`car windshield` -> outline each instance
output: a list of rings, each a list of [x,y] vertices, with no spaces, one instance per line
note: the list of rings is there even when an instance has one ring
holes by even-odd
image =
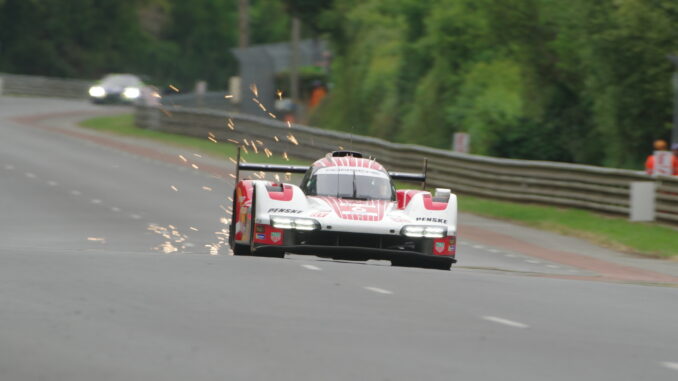
[[[340,171],[336,170],[319,170],[308,178],[304,186],[307,195],[330,196],[352,199],[367,200],[392,200],[394,193],[393,187],[389,178],[385,173],[374,171],[366,171],[363,169],[356,169],[344,168]]]
[[[133,86],[137,87],[140,86],[141,82],[136,76],[132,75],[110,75],[105,77],[102,81],[102,85],[109,86],[129,87]]]

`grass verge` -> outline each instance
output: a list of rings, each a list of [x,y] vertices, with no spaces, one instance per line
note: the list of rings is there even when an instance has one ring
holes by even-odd
[[[460,211],[522,224],[528,226],[586,239],[600,245],[657,258],[678,258],[678,230],[651,223],[632,223],[623,218],[603,215],[588,211],[537,205],[518,204],[464,195],[458,197]],[[133,115],[127,114],[115,116],[98,117],[82,121],[81,126],[117,134],[160,141],[178,146],[194,149],[203,153],[220,158],[235,157],[237,146],[229,143],[214,143],[209,140],[156,131],[140,129],[134,126]],[[291,157],[289,162],[279,156],[268,158],[263,154],[243,154],[245,160],[269,163],[308,165],[309,162]],[[404,183],[403,187],[412,188],[411,184]]]
[[[663,258],[678,257],[678,230],[673,228],[652,223],[631,222],[621,217],[603,215],[590,211],[529,204],[519,204],[463,195],[459,199],[459,206],[461,211],[498,219],[520,223],[524,225],[586,239],[600,245],[616,249],[652,257]]]

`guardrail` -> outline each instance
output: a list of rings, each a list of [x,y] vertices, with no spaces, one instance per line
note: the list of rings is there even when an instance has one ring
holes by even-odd
[[[652,177],[642,172],[565,163],[494,158],[460,153],[414,145],[393,143],[372,137],[356,136],[340,132],[293,124],[291,128],[285,123],[268,118],[210,110],[176,107],[152,108],[139,106],[136,110],[136,123],[139,127],[205,138],[211,133],[218,140],[236,139],[240,142],[244,139],[259,140],[274,153],[281,154],[287,152],[301,158],[312,160],[340,147],[353,149],[375,157],[390,170],[407,171],[420,171],[425,157],[428,161],[428,183],[433,186],[448,187],[457,193],[477,195],[523,202],[534,202],[552,205],[586,209],[617,214],[630,215],[630,183],[635,182],[656,182],[655,215],[658,220],[678,224],[678,177]],[[235,127],[232,131],[226,123],[230,117]]]
[[[19,95],[38,96],[68,98],[86,98],[88,95],[87,91],[92,81],[46,77],[12,74],[0,73],[0,95]]]
[[[176,106],[196,108],[202,108],[233,112],[237,112],[237,106],[233,104],[229,99],[225,98],[231,94],[224,91],[212,91],[201,94],[193,92],[189,93],[171,94],[165,95],[161,98],[161,102],[164,106],[169,107]]]

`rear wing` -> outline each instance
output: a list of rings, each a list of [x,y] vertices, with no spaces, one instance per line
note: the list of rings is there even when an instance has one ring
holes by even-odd
[[[271,164],[244,163],[240,161],[240,149],[238,149],[236,171],[236,185],[239,180],[239,174],[241,170],[250,171],[276,172],[283,173],[305,173],[309,170],[310,166],[289,165]],[[397,172],[388,172],[391,179],[395,180],[415,182],[422,182],[422,189],[424,189],[426,183],[427,161],[428,160],[424,159],[423,173]]]

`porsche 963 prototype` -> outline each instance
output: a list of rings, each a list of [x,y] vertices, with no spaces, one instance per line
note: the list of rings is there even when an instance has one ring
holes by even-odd
[[[334,151],[309,166],[275,165],[242,163],[238,157],[237,165],[236,186],[233,197],[233,216],[230,227],[229,244],[234,255],[248,255],[282,257],[287,253],[315,255],[321,257],[350,260],[388,259],[395,266],[408,266],[443,269],[449,270],[456,259],[457,198],[449,189],[436,189],[435,194],[422,190],[395,190],[393,180],[416,181],[425,184],[426,174],[389,172],[379,163],[356,152],[346,151]],[[240,170],[305,174],[299,185],[261,180],[240,179]]]

